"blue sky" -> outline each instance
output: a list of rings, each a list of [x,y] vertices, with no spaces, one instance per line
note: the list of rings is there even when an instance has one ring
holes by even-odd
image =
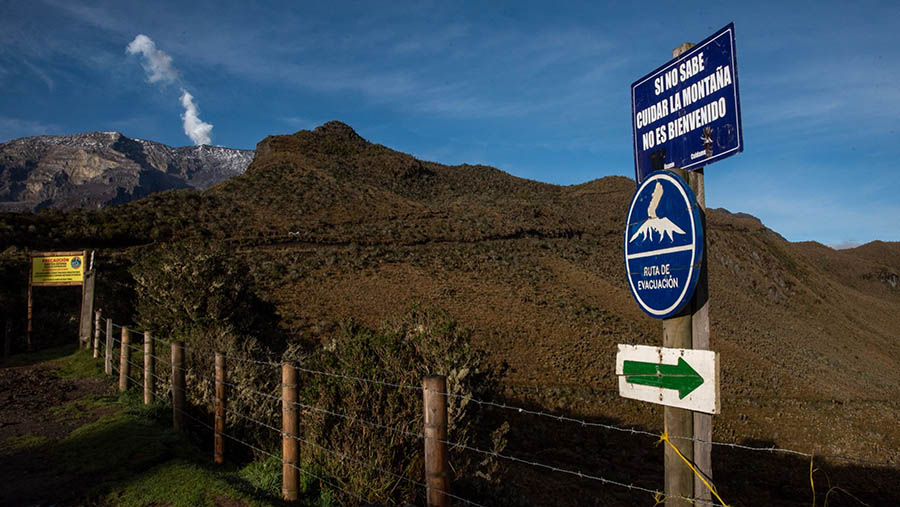
[[[194,133],[205,126],[213,144],[250,149],[265,136],[312,128],[331,119],[346,122],[367,139],[422,158],[449,164],[482,162],[519,176],[562,185],[576,184],[609,175],[633,176],[630,84],[668,60],[674,47],[685,41],[697,42],[734,20],[746,151],[705,168],[708,205],[752,214],[791,241],[813,240],[832,245],[900,239],[900,3],[801,2],[642,2],[640,9],[627,2],[508,2],[164,2],[35,0],[0,2],[0,141],[32,135],[111,130],[176,146],[193,144],[184,129],[185,91],[195,112]],[[142,33],[170,60],[165,75],[150,83],[145,52],[125,50]]]

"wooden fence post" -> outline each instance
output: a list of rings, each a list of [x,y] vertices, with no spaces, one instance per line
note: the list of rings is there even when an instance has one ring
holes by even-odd
[[[226,362],[224,354],[216,352],[215,357],[215,392],[216,396],[215,409],[214,434],[214,463],[219,464],[224,463],[224,456],[225,444],[224,444],[226,389],[225,383],[226,379]]]
[[[449,483],[447,442],[447,412],[446,381],[445,376],[431,375],[423,379],[425,467],[425,479],[427,488],[426,503],[427,507],[449,507]]]
[[[99,358],[100,336],[100,324],[102,316],[101,315],[101,310],[98,309],[95,313],[94,331],[93,346],[93,358]]]
[[[112,375],[112,356],[113,340],[112,335],[113,323],[111,318],[108,318],[106,324],[106,339],[105,362],[105,373],[108,375]]]
[[[298,499],[298,487],[299,477],[298,450],[299,422],[297,416],[296,404],[298,400],[297,395],[297,378],[296,369],[290,364],[284,363],[282,369],[282,378],[283,440],[282,445],[283,449],[283,479],[282,492],[284,500],[293,501]]]
[[[184,357],[184,343],[180,341],[174,341],[171,345],[172,379],[173,425],[176,430],[185,430],[184,418],[185,400],[185,380]]]
[[[121,336],[120,358],[119,381],[119,391],[122,392],[126,391],[128,386],[128,379],[130,371],[130,334],[127,327],[123,326]]]
[[[149,332],[144,332],[144,405],[151,404],[154,398],[154,357],[155,349],[152,334]]]
[[[27,317],[26,340],[27,351],[32,353],[33,349],[32,339],[33,325],[32,321],[33,315],[33,281],[32,283],[33,274],[31,271],[33,268],[29,266],[27,297]],[[33,263],[33,257],[29,259],[29,264]]]
[[[3,358],[6,359],[10,356],[10,349],[9,326],[9,320],[5,318],[4,323],[4,339],[3,354]]]

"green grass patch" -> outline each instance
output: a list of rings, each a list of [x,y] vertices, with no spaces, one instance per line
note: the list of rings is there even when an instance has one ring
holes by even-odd
[[[135,473],[175,457],[180,448],[192,446],[171,429],[161,427],[149,419],[131,410],[125,410],[118,413],[106,416],[92,423],[79,427],[54,447],[52,451],[62,469],[69,473],[102,474],[107,480],[114,480],[126,478]]]
[[[89,504],[137,506],[180,506],[221,505],[238,506],[281,505],[281,457],[274,457],[243,465],[229,464],[217,466],[212,463],[211,449],[199,449],[195,440],[171,429],[171,407],[163,402],[144,406],[140,389],[134,388],[124,393],[104,396],[96,394],[49,409],[56,418],[73,420],[96,417],[99,411],[103,415],[97,420],[78,427],[62,440],[53,442],[40,435],[28,434],[8,439],[8,447],[47,454],[53,469],[43,471],[53,477],[79,477],[75,487],[65,493],[73,504]],[[48,364],[57,367],[61,378],[86,377],[101,373],[102,362],[93,358],[89,351],[73,351],[68,347],[53,352],[41,351],[40,356],[53,358]],[[301,474],[302,499],[297,505],[322,507],[338,505],[330,493],[320,490],[318,483]],[[20,364],[29,364],[29,357],[20,357]]]
[[[238,476],[247,482],[249,486],[260,492],[277,498],[281,495],[282,477],[282,461],[280,456],[273,456],[266,459],[253,462],[247,465],[238,472]]]
[[[46,436],[28,433],[23,435],[12,436],[7,439],[7,443],[12,449],[22,450],[36,448],[45,444],[49,441]]]
[[[77,344],[69,344],[41,350],[33,352],[13,355],[6,359],[3,365],[13,367],[26,366],[58,359],[71,355],[77,350]]]
[[[63,345],[29,353],[19,354],[9,357],[3,365],[10,367],[17,367],[34,365],[40,363],[45,363],[58,368],[58,375],[62,378],[80,378],[101,376],[103,372],[103,362],[101,358],[93,358],[91,350],[78,349],[76,345]]]
[[[174,507],[213,506],[222,504],[271,505],[266,502],[254,499],[238,490],[218,474],[200,465],[181,459],[174,459],[151,469],[129,480],[127,484],[106,496],[105,500],[110,504],[122,506],[131,506],[170,505]],[[229,503],[223,499],[232,499]]]
[[[76,419],[89,416],[96,409],[107,409],[119,406],[118,402],[119,396],[97,396],[95,395],[72,401],[60,406],[50,408],[49,410],[57,420]]]
[[[99,358],[93,358],[91,350],[78,349],[75,352],[51,362],[51,364],[58,367],[58,375],[62,378],[75,378],[98,377],[104,374],[103,369],[103,361]]]

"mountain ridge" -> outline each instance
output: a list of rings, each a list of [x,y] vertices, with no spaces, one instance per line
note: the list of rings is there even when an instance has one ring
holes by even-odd
[[[80,208],[95,208],[127,202],[158,191],[186,188],[204,189],[243,172],[253,157],[253,151],[210,146],[189,146],[174,148],[152,141],[129,138],[118,132],[90,132],[61,136],[38,136],[16,139],[0,144],[0,209],[11,211],[36,211],[43,208],[67,209]]]

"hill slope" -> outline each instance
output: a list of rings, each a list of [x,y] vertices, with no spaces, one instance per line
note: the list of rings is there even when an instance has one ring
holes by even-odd
[[[326,337],[339,321],[352,316],[373,325],[415,302],[445,307],[470,326],[497,362],[508,361],[510,386],[553,385],[573,392],[570,402],[586,411],[617,398],[612,363],[616,343],[660,343],[661,323],[643,315],[633,302],[623,274],[621,239],[624,215],[635,184],[626,178],[610,177],[567,188],[517,178],[484,166],[449,166],[423,161],[363,140],[347,126],[333,121],[314,130],[263,139],[247,172],[205,192],[191,205],[208,233],[239,242],[278,305],[286,326],[305,337]],[[900,352],[900,289],[890,282],[898,275],[894,245],[870,245],[840,252],[818,244],[790,243],[749,215],[711,209],[708,214],[712,344],[722,355],[724,415],[717,419],[717,435],[786,440],[806,449],[816,448],[825,436],[839,448],[897,461],[900,438],[887,414],[897,414],[898,359]],[[604,414],[649,424],[657,421],[654,408],[619,400]],[[844,404],[822,413],[821,405],[832,401]],[[887,434],[892,445],[872,447],[871,441],[883,441]],[[160,206],[149,199],[134,206]],[[590,402],[576,393],[591,393]]]
[[[567,188],[530,181],[485,166],[450,166],[424,161],[366,141],[346,125],[333,121],[314,130],[263,139],[247,171],[202,192],[165,192],[86,217],[85,222],[112,220],[138,243],[197,235],[224,240],[251,263],[255,277],[282,317],[282,325],[296,340],[327,342],[343,320],[351,317],[373,327],[413,304],[443,307],[474,331],[473,339],[487,350],[494,362],[509,364],[505,393],[515,402],[622,425],[662,430],[660,407],[619,398],[613,369],[616,343],[661,344],[661,323],[644,315],[633,301],[624,276],[622,238],[626,209],[635,187],[628,178],[610,177]],[[790,243],[750,215],[708,209],[707,220],[712,348],[722,353],[722,414],[714,422],[714,440],[900,462],[900,404],[896,397],[900,380],[900,294],[897,244],[877,243],[839,252],[818,243]],[[589,445],[572,435],[536,434],[540,426],[513,425],[510,441],[533,442],[531,458],[566,457],[571,450]],[[774,463],[718,449],[720,471],[765,475]],[[799,485],[779,497],[808,501],[808,463],[791,463]],[[545,495],[568,494],[571,484],[542,485]],[[768,487],[761,486],[750,495],[768,495]],[[883,490],[882,482],[856,486]],[[143,235],[152,222],[156,235]],[[655,477],[640,484],[655,488]],[[26,238],[15,230],[7,237]],[[649,444],[644,454],[657,455]]]

